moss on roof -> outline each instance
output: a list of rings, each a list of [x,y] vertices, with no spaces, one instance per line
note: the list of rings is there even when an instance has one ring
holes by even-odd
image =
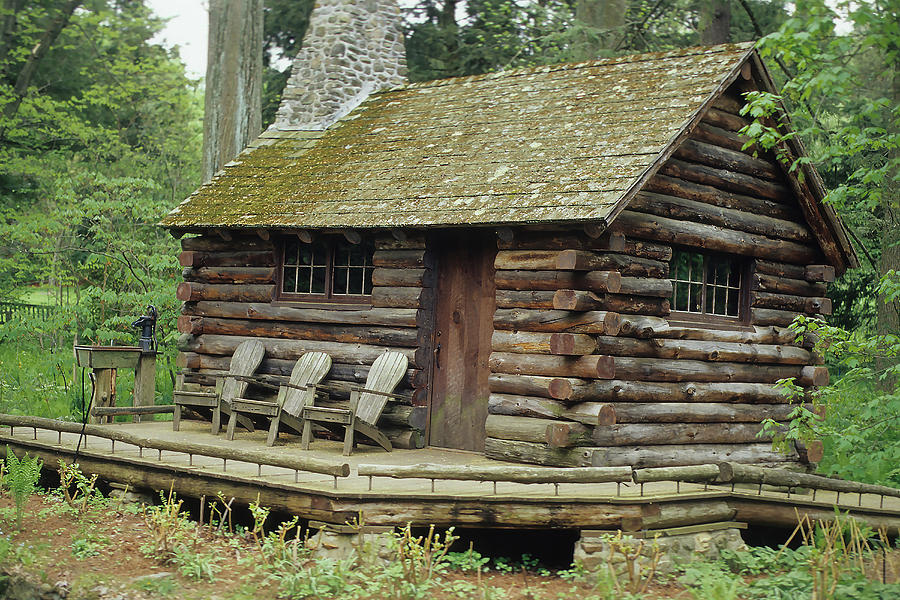
[[[358,108],[323,133],[270,129],[217,175],[173,210],[161,223],[169,227],[414,227],[594,220],[606,219],[626,195],[743,62],[752,45],[733,44],[526,69],[413,84],[374,94]]]

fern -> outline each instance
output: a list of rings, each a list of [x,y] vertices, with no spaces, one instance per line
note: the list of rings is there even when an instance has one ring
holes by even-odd
[[[26,454],[21,460],[7,446],[6,468],[7,472],[6,481],[16,506],[16,528],[21,530],[21,523],[25,505],[30,497],[35,491],[41,474],[42,463],[39,459],[30,457]]]

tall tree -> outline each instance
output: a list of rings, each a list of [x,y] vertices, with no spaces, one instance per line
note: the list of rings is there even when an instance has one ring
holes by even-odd
[[[625,36],[626,16],[629,6],[628,0],[577,0],[575,7],[575,18],[587,27],[582,30],[582,35],[585,53],[589,56],[598,56],[602,50],[613,51],[619,49]]]
[[[203,178],[206,182],[220,169],[246,147],[247,143],[260,133],[262,127],[263,19],[263,0],[211,0],[209,8],[209,32],[204,119],[203,164]]]
[[[721,44],[730,41],[731,21],[731,6],[730,0],[702,0],[700,10],[700,42],[705,45]]]

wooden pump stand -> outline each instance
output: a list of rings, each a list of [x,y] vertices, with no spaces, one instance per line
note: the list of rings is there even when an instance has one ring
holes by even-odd
[[[78,366],[93,369],[91,374],[92,390],[89,412],[96,407],[116,407],[116,382],[117,370],[121,368],[135,369],[133,407],[154,405],[155,389],[156,351],[143,352],[141,347],[121,346],[75,346],[74,350]],[[90,423],[99,423],[112,420],[112,416],[95,416],[91,414]],[[138,414],[134,414],[135,423],[143,418]]]

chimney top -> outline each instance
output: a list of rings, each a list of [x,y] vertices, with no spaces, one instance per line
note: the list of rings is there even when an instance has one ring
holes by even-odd
[[[373,92],[405,83],[406,64],[400,12],[395,0],[317,0],[302,47],[293,61],[292,72],[287,84],[272,129],[324,130],[358,106]]]

